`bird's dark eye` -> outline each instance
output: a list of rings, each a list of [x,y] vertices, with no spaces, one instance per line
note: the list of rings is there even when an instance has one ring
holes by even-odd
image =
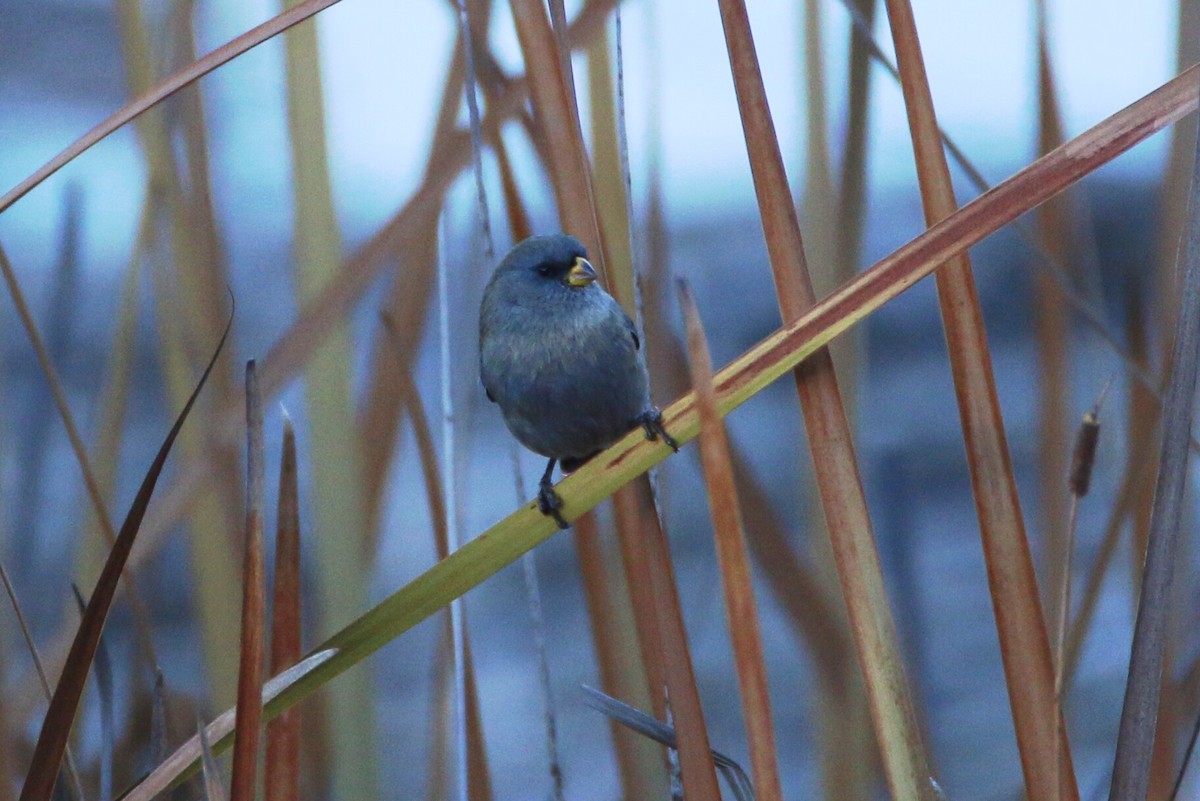
[[[554,269],[551,265],[545,264],[537,266],[536,271],[540,276],[545,277],[550,277],[554,273]]]

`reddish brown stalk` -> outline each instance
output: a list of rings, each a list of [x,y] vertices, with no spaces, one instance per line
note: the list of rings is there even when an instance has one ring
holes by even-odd
[[[972,480],[1009,693],[1027,791],[1031,801],[1077,801],[1078,793],[1068,745],[1063,744],[1063,771],[1058,771],[1056,735],[1058,728],[1054,713],[1054,674],[1047,631],[1010,460],[980,307],[968,257],[964,251],[942,265],[936,275],[940,302]],[[887,6],[902,80],[927,222],[931,227],[957,210],[909,0],[887,0]]]
[[[896,637],[848,423],[829,351],[823,347],[793,371],[813,454],[814,471],[871,706],[876,733],[890,789],[896,798],[931,798],[930,773],[915,716]],[[780,309],[785,323],[798,319],[815,304],[815,297],[804,256],[803,244],[765,92],[745,5],[741,0],[720,0],[720,7],[757,198]]]
[[[643,514],[636,495],[625,493],[614,497],[614,524],[619,541],[622,561],[630,596],[641,658],[650,694],[651,708],[658,719],[667,719],[666,699],[662,691],[666,684],[666,670],[663,657],[663,642],[654,594],[654,574],[646,538],[641,529]]]
[[[726,430],[716,405],[711,358],[695,301],[687,284],[680,278],[679,295],[685,319],[691,370],[700,420],[700,450],[725,595],[726,614],[734,652],[756,796],[764,801],[777,801],[782,797],[764,654],[744,529]]]
[[[272,612],[272,638],[270,664],[270,675],[276,675],[298,662],[302,653],[301,564],[297,461],[294,429],[290,418],[284,419],[277,512],[276,547]],[[299,797],[300,763],[300,710],[293,707],[267,725],[264,788],[266,801],[297,801]]]
[[[639,506],[640,523],[634,531],[645,540],[644,554],[650,575],[655,623],[660,636],[658,654],[668,700],[678,735],[677,747],[684,790],[688,798],[698,801],[720,801],[720,794],[687,639],[668,540],[656,513],[649,481],[641,480],[629,485],[637,494],[623,493]],[[664,685],[651,685],[652,698],[659,696]]]
[[[247,503],[243,573],[243,594],[236,723],[230,801],[251,801],[255,798],[259,744],[262,719],[262,700],[265,617],[265,583],[263,517],[265,491],[263,421],[261,401],[255,362],[251,359],[246,366],[247,464]]]
[[[483,731],[479,700],[478,686],[470,642],[464,631],[463,641],[465,678],[464,685],[466,690],[467,740],[468,801],[491,801],[493,796],[487,760],[486,742]]]

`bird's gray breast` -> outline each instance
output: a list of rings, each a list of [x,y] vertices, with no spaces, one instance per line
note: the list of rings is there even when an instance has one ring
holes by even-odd
[[[522,445],[551,458],[583,458],[609,445],[632,428],[639,414],[649,406],[646,372],[621,308],[608,296],[599,293],[594,302],[582,303],[563,315],[526,314],[510,308],[507,314],[483,321],[481,344],[481,371],[485,386],[499,404],[507,426]]]

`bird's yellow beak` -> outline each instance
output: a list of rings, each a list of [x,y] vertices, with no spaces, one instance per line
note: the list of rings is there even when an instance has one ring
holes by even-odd
[[[574,264],[568,272],[566,278],[566,282],[573,287],[583,287],[595,281],[597,277],[595,270],[588,260],[582,257],[577,257]]]

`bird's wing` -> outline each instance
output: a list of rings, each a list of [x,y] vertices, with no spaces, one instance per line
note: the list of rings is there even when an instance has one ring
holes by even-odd
[[[486,396],[491,403],[496,403],[496,400],[489,389],[485,385],[484,387]]]
[[[635,347],[635,351],[640,350],[640,342],[635,325],[628,315],[622,311],[623,320],[628,331],[633,340]]]

